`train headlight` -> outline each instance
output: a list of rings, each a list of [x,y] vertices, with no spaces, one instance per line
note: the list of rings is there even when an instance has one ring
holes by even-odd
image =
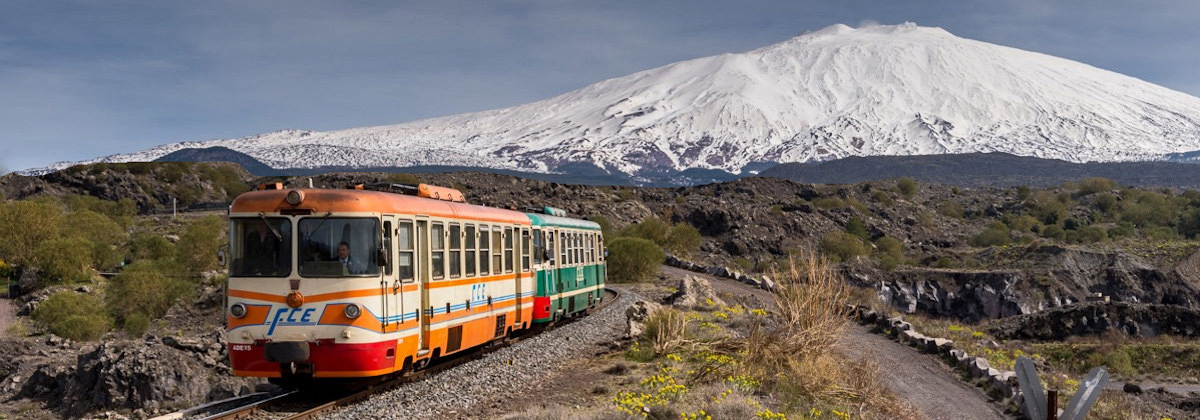
[[[354,304],[348,304],[344,309],[344,314],[347,318],[354,319],[358,318],[362,314],[361,309],[358,305]]]
[[[245,316],[247,312],[247,309],[245,305],[241,303],[236,303],[231,305],[229,309],[230,315],[236,318],[241,318]]]
[[[293,206],[298,205],[302,202],[303,198],[303,194],[301,191],[293,189],[288,192],[286,196],[286,201]]]

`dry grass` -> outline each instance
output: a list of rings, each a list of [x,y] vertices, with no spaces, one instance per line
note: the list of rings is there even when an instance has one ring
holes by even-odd
[[[820,407],[853,408],[857,417],[878,418],[917,418],[916,411],[901,402],[881,384],[879,368],[873,364],[848,360],[835,351],[835,347],[848,326],[850,314],[846,306],[852,291],[828,262],[811,252],[806,252],[789,262],[788,270],[777,277],[779,281],[775,295],[774,322],[755,327],[745,340],[745,367],[754,375],[771,383],[782,401],[792,411],[806,412],[810,409]]]
[[[646,322],[646,328],[644,336],[649,338],[655,354],[661,356],[678,350],[692,342],[688,337],[688,321],[684,313],[672,308],[663,308],[652,315]]]

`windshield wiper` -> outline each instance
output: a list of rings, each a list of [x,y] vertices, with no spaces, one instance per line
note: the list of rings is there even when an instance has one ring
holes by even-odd
[[[268,226],[272,233],[279,241],[283,241],[283,238],[280,232],[278,232],[274,226],[270,223],[263,212],[259,212],[259,216],[264,223]]]

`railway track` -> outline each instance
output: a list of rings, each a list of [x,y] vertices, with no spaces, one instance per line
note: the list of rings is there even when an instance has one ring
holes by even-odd
[[[292,420],[313,419],[338,407],[349,405],[364,400],[377,393],[387,391],[408,383],[416,382],[474,360],[479,359],[496,350],[534,336],[540,329],[529,331],[508,339],[488,344],[468,353],[450,356],[420,370],[405,373],[379,382],[354,389],[347,389],[336,395],[331,395],[328,389],[321,389],[319,394],[297,390],[271,394],[260,393],[211,403],[152,419],[157,420],[191,419],[214,420],[268,419],[277,420]],[[605,297],[600,304],[586,313],[590,314],[600,310],[618,300],[620,291],[605,288]],[[546,329],[555,328],[583,318],[574,318],[549,325]],[[246,402],[239,404],[239,398],[246,398]]]

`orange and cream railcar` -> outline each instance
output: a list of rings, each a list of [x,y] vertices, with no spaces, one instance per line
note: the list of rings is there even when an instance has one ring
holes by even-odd
[[[433,359],[486,343],[532,325],[534,283],[528,260],[530,221],[523,213],[462,203],[462,195],[454,190],[420,185],[420,196],[358,189],[266,189],[241,195],[230,205],[230,273],[227,289],[227,342],[235,375],[288,379],[380,376],[425,363]]]

